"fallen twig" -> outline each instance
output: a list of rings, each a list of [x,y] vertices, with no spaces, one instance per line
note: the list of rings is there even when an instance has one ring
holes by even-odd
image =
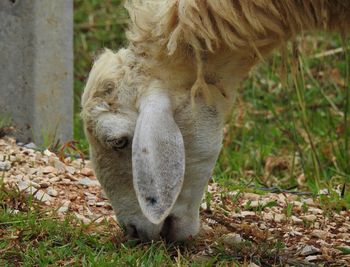
[[[339,48],[329,50],[319,53],[316,54],[310,57],[313,59],[318,58],[321,58],[334,55],[336,54],[343,53],[345,49],[343,47],[339,47]],[[347,47],[346,49],[347,51],[350,47]]]

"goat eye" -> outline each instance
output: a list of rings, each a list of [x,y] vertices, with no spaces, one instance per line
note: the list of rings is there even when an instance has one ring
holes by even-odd
[[[122,137],[120,138],[119,138],[111,140],[108,141],[113,148],[113,149],[118,150],[123,149],[128,146],[129,141],[128,137]]]

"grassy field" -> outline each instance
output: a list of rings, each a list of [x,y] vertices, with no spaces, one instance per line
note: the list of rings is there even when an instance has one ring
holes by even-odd
[[[178,255],[178,260],[184,263],[189,262],[183,258],[181,252],[170,246],[166,247],[163,242],[136,246],[135,243],[120,239],[120,234],[110,229],[117,226],[110,223],[101,224],[97,228],[93,225],[83,225],[73,216],[63,221],[57,220],[56,216],[49,215],[31,198],[14,190],[8,190],[0,184],[0,266],[162,266],[171,265],[174,254]],[[16,213],[10,212],[15,209],[21,212]]]
[[[289,47],[287,60],[282,60],[279,52],[273,55],[253,71],[249,79],[238,89],[239,93],[232,116],[227,124],[223,148],[212,179],[227,189],[248,191],[260,188],[271,190],[285,189],[312,192],[316,195],[320,190],[328,190],[330,194],[321,198],[324,209],[339,210],[350,208],[350,96],[350,51],[344,52],[350,43],[348,39],[344,41],[335,35],[318,34],[310,36],[308,35]],[[97,228],[79,225],[74,218],[69,218],[65,221],[59,221],[44,211],[33,201],[15,191],[9,191],[3,187],[0,191],[0,240],[0,266],[16,266],[20,264],[27,266],[150,266],[210,266],[214,263],[223,266],[237,263],[235,256],[222,253],[203,264],[192,260],[190,246],[186,248],[158,243],[139,245],[123,240],[110,229],[114,226],[108,223]],[[87,153],[87,144],[82,129],[82,124],[79,116],[80,106],[80,96],[94,57],[105,47],[116,50],[125,44],[124,30],[128,16],[120,6],[120,0],[101,1],[97,0],[74,0],[75,12],[75,45],[75,119],[74,136],[80,143],[80,148]],[[20,205],[20,213],[16,214],[9,212],[16,205]]]
[[[349,53],[343,53],[341,39],[337,36],[327,36],[320,34],[312,36],[307,36],[293,45],[289,52],[286,62],[282,61],[280,54],[274,55],[253,72],[250,78],[242,85],[237,103],[229,125],[224,145],[216,171],[217,180],[226,180],[235,183],[239,180],[255,182],[266,187],[298,188],[316,193],[325,188],[334,189],[349,181],[350,168],[349,129]],[[298,51],[292,54],[291,50]]]
[[[323,188],[334,188],[349,179],[350,169],[350,139],[349,120],[349,54],[341,51],[344,45],[339,36],[319,34],[305,37],[294,45],[294,54],[288,49],[289,57],[282,62],[280,53],[276,53],[252,72],[251,76],[238,90],[238,99],[227,127],[223,150],[215,172],[215,180],[236,184],[240,181],[251,181],[267,187],[276,186],[284,188],[296,188],[316,192]],[[120,6],[120,0],[104,1],[91,0],[89,1],[75,0],[75,135],[75,139],[79,140],[83,149],[87,152],[87,145],[79,116],[81,94],[94,57],[105,47],[116,50],[125,43],[123,30],[128,16]]]

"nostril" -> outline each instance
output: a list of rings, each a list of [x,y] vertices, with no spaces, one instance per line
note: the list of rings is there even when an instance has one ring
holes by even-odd
[[[139,237],[139,236],[136,226],[132,224],[128,224],[126,227],[126,230],[129,237],[132,238],[138,239]]]
[[[171,230],[174,220],[174,217],[170,216],[169,216],[165,219],[160,235],[161,237],[167,240],[170,238]]]

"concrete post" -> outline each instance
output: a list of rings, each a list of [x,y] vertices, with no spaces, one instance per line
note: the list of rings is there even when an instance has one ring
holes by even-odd
[[[9,116],[16,127],[16,137],[23,142],[33,141],[37,144],[42,144],[45,139],[65,141],[72,139],[73,125],[73,0],[0,0],[0,116]]]

